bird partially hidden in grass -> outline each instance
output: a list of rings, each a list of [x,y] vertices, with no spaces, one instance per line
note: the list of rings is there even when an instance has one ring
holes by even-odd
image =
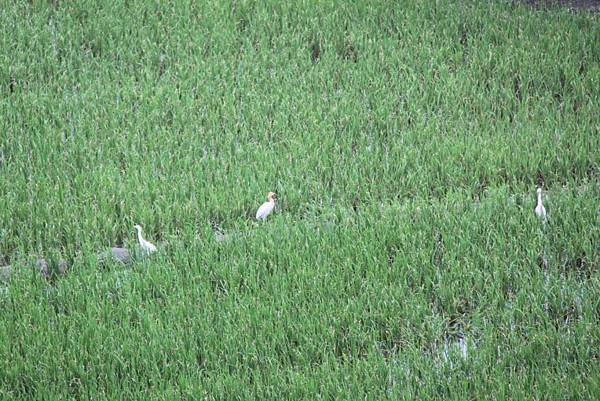
[[[537,202],[534,210],[539,219],[543,222],[545,222],[547,218],[547,213],[542,201],[542,189],[538,187],[537,192]]]
[[[107,263],[105,262],[111,261],[123,264],[129,264],[132,260],[132,256],[127,248],[113,247],[108,250],[104,252],[98,254],[98,261],[102,264]]]
[[[267,196],[268,200],[268,201],[262,204],[258,209],[256,215],[256,219],[259,220],[264,220],[273,210],[275,206],[275,202],[274,197],[276,194],[272,192],[269,192]]]
[[[141,233],[142,229],[140,225],[136,225],[134,226],[137,231],[137,235],[140,247],[142,251],[146,256],[156,251],[157,250],[156,246],[151,243],[143,238]]]

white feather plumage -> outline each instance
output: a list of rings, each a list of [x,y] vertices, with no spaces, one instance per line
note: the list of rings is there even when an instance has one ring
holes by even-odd
[[[137,235],[139,244],[142,251],[147,255],[151,254],[157,250],[156,246],[151,243],[143,238],[141,233],[142,229],[140,225],[136,225],[134,226],[137,231]]]
[[[542,201],[542,189],[538,187],[537,192],[537,202],[536,206],[534,210],[536,215],[544,222],[546,221],[547,217],[547,213]]]
[[[262,204],[258,209],[256,215],[256,219],[259,220],[264,220],[273,210],[275,206],[275,201],[273,197],[274,197],[275,193],[271,192],[269,192],[268,197],[268,201]]]

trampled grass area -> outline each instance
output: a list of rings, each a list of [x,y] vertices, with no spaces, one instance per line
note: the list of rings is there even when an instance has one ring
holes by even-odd
[[[196,399],[594,399],[600,392],[600,216],[600,43],[600,14],[559,10],[537,10],[501,1],[312,2],[246,1],[209,2],[33,1],[0,6],[0,261],[13,267],[12,277],[0,285],[0,399],[66,399],[147,400]],[[112,246],[136,247],[133,225],[139,223],[161,252],[129,265],[101,264],[96,255]],[[31,268],[37,257],[68,260],[68,274],[46,281]],[[269,190],[278,193],[277,211],[259,226],[252,218]],[[536,185],[544,186],[550,219],[543,227],[533,213]],[[227,241],[216,241],[213,228],[224,230]]]

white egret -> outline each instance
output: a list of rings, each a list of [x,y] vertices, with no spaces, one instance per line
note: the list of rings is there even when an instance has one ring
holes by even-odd
[[[268,201],[262,204],[257,211],[256,215],[256,219],[259,220],[264,220],[273,210],[275,206],[275,202],[274,197],[276,194],[272,192],[269,192],[267,197]]]
[[[137,235],[140,247],[145,254],[148,255],[156,251],[157,250],[156,246],[151,243],[143,238],[141,233],[142,229],[139,225],[134,226],[137,231]]]
[[[537,202],[536,206],[534,210],[536,215],[544,222],[546,221],[547,215],[546,210],[542,202],[542,189],[538,187],[537,192]]]

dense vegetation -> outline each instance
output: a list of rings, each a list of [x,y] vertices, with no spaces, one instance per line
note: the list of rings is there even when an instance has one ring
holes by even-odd
[[[247,1],[83,1],[15,2],[0,7],[0,262],[12,265],[13,277],[0,284],[0,399],[125,399],[129,400],[186,399],[590,399],[600,394],[599,158],[600,140],[600,14],[562,10],[536,10],[500,1],[319,1],[311,2]],[[136,247],[133,224],[142,224],[147,238],[160,246],[160,253],[126,266],[99,263],[97,253],[114,245]],[[38,257],[67,259],[70,269],[64,277],[45,280],[31,268]],[[269,190],[278,193],[277,211],[259,226],[252,217]],[[537,184],[546,190],[549,222],[542,226],[533,213]],[[227,241],[215,241],[214,229],[226,232]]]

